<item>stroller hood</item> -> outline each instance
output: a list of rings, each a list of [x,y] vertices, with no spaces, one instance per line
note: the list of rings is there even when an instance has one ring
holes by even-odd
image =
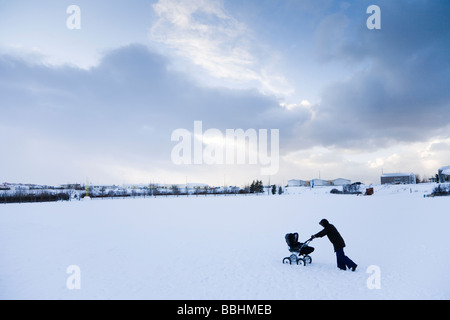
[[[314,248],[307,245],[298,241],[299,237],[298,233],[287,233],[285,237],[290,252],[297,253],[301,255],[309,254],[313,252]]]
[[[287,235],[286,233],[285,239],[288,246],[291,247],[297,245],[299,243],[298,240],[299,236],[298,233],[288,233]]]

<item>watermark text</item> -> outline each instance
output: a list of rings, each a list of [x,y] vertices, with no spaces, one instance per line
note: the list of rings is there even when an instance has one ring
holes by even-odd
[[[243,165],[245,164],[261,166],[261,175],[273,175],[277,173],[279,169],[279,129],[274,129],[270,130],[270,137],[267,129],[248,129],[245,131],[242,129],[226,129],[225,134],[217,129],[209,129],[203,132],[203,125],[202,121],[195,121],[193,133],[186,129],[178,129],[174,130],[171,136],[171,142],[179,142],[172,148],[171,158],[172,162],[177,165],[224,165]]]

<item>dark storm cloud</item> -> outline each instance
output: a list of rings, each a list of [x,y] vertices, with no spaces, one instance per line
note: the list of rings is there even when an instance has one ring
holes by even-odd
[[[11,135],[7,142],[9,152],[4,154],[2,160],[4,167],[13,168],[17,159],[29,157],[31,152],[27,152],[28,141],[37,137],[54,144],[48,153],[40,155],[47,158],[48,165],[61,165],[60,146],[69,146],[74,157],[82,157],[87,154],[95,154],[111,158],[145,162],[158,161],[170,165],[170,153],[174,145],[171,141],[171,133],[180,127],[192,131],[195,119],[203,121],[204,130],[215,127],[223,132],[228,128],[258,129],[269,123],[264,113],[279,107],[276,101],[252,90],[234,90],[223,88],[207,88],[199,86],[187,76],[168,70],[168,61],[162,56],[154,53],[139,44],[110,51],[97,67],[87,70],[67,66],[54,67],[32,64],[10,56],[1,56],[0,61],[0,101],[1,109],[0,128],[4,128]]]
[[[317,116],[313,122],[300,127],[297,132],[312,144],[335,145],[345,147],[381,147],[391,142],[406,141],[419,141],[439,133],[448,128],[450,116],[450,25],[448,17],[450,6],[449,1],[377,1],[381,9],[382,30],[370,30],[365,27],[365,20],[368,16],[361,15],[360,19],[345,19],[345,23],[338,24],[340,31],[334,30],[332,22],[343,14],[335,14],[324,19],[325,24],[321,24],[317,35],[318,47],[329,52],[325,52],[318,58],[325,63],[341,63],[351,66],[362,66],[352,76],[344,80],[326,85],[323,89],[321,105],[317,107]],[[363,12],[370,2],[364,1],[352,5],[353,10]],[[328,26],[329,30],[323,29],[324,25]],[[336,38],[336,33],[344,36]]]

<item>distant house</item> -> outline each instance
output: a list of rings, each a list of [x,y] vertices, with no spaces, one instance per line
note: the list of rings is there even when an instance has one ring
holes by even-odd
[[[443,167],[438,170],[438,174],[439,182],[441,183],[445,182],[449,182],[450,180],[450,166],[447,166]]]
[[[340,178],[333,180],[332,182],[334,186],[341,186],[349,184],[351,184],[351,180]]]
[[[313,179],[311,182],[311,186],[315,187],[316,186],[329,186],[330,184],[330,182],[326,180],[318,179]]]
[[[381,184],[416,184],[416,178],[414,173],[389,173],[387,174],[383,174],[381,177]]]
[[[293,179],[288,181],[288,187],[295,187],[306,186],[307,184],[307,182],[303,180]]]

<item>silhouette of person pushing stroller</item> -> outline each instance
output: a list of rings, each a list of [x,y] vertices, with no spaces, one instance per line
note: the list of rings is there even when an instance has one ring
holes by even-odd
[[[339,269],[344,270],[348,268],[355,272],[357,265],[350,258],[345,255],[344,251],[344,247],[346,247],[344,240],[334,225],[330,224],[327,219],[322,219],[319,223],[324,229],[316,234],[311,236],[312,239],[317,238],[321,238],[327,236],[333,245],[337,260],[337,265]]]

